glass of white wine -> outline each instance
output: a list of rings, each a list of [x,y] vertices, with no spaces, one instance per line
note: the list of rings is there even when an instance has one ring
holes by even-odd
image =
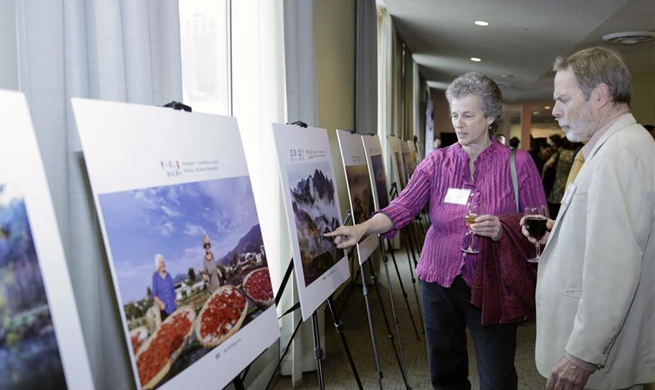
[[[471,225],[475,223],[476,218],[480,215],[480,206],[478,202],[473,200],[473,198],[470,198],[467,204],[467,212],[465,216],[465,222],[467,229],[466,237],[467,237],[468,246],[465,248],[460,248],[461,251],[468,254],[478,254],[479,252],[477,249],[473,248],[473,241],[475,234],[471,229]]]

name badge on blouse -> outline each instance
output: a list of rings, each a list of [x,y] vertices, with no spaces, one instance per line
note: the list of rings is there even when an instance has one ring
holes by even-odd
[[[449,188],[445,197],[444,202],[445,203],[453,204],[466,205],[468,201],[471,191],[470,189],[465,189]]]

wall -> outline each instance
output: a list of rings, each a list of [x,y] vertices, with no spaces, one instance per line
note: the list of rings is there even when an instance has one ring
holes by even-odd
[[[440,135],[442,133],[454,133],[454,129],[450,120],[449,109],[448,101],[446,99],[443,91],[436,91],[431,94],[431,97],[435,105],[434,114],[434,129],[435,137]]]
[[[2,0],[0,3],[0,89],[18,90],[18,62],[15,8],[15,0]]]
[[[315,0],[316,65],[318,117],[319,127],[328,129],[336,182],[339,192],[339,202],[344,216],[349,207],[345,176],[335,130],[349,130],[355,128],[355,84],[356,4],[355,0]]]
[[[631,106],[631,110],[637,121],[642,124],[655,124],[655,72],[634,72],[631,73],[633,88],[633,92]]]

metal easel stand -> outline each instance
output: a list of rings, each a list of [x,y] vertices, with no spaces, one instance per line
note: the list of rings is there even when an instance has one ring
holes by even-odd
[[[391,342],[395,356],[400,368],[406,390],[411,390],[407,374],[403,350],[399,328],[399,322],[395,310],[395,305],[394,305],[392,288],[389,277],[388,267],[386,261],[386,255],[384,261],[384,262],[387,279],[387,285],[392,309],[392,313],[396,330],[396,334],[398,338],[398,351],[396,348],[392,331],[388,321],[385,308],[383,302],[378,283],[378,279],[372,262],[368,261],[372,279],[380,305],[380,307],[387,331],[387,335]]]
[[[383,390],[382,378],[383,380],[383,375],[381,368],[374,327],[368,293],[368,288],[366,285],[366,275],[364,266],[358,259],[359,267],[359,274],[362,280],[362,288],[366,309],[370,335],[371,337],[372,346],[376,368],[378,384],[380,389]],[[348,225],[350,221],[354,222],[351,211],[348,209],[343,225]]]
[[[417,290],[416,285],[416,279],[413,271],[417,265],[416,257],[412,243],[410,240],[407,231],[409,230],[406,228],[401,230],[401,237],[405,236],[407,257],[410,273],[411,279],[417,306],[422,332],[424,334],[423,320],[422,313],[421,304],[419,299]],[[392,200],[398,196],[397,184],[394,182],[391,189],[390,194]],[[412,268],[412,259],[410,259],[410,252],[414,261],[414,265]],[[389,241],[389,247],[393,250],[392,246]],[[392,251],[392,258],[394,258],[395,263],[395,258]]]
[[[363,387],[346,340],[341,320],[337,315],[332,295],[327,300],[328,306],[334,321],[335,328],[339,334],[359,389],[363,390]],[[325,390],[324,377],[322,367],[322,361],[324,358],[324,353],[320,343],[320,339],[318,319],[316,311],[312,315],[312,324],[314,344],[314,357],[316,361],[319,386],[319,390]],[[266,390],[270,389],[273,381],[281,365],[284,358],[288,352],[289,348],[302,324],[302,320],[299,320],[286,346],[283,348],[281,356],[271,377],[265,388]],[[275,298],[275,303],[278,304],[289,280],[293,269],[293,258],[292,258],[283,278],[281,285]],[[297,303],[281,315],[280,318],[292,312],[301,306]]]

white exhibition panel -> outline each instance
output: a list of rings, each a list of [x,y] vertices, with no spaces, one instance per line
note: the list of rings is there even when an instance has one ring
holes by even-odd
[[[374,196],[375,210],[377,211],[386,207],[389,203],[389,189],[386,180],[386,174],[383,160],[382,150],[379,137],[376,135],[371,136],[363,136],[362,141],[366,155],[371,184]]]
[[[413,174],[418,163],[418,159],[416,151],[416,148],[412,140],[405,141],[407,145],[407,149],[403,149],[404,157],[408,175],[407,177],[409,182],[409,180]]]
[[[70,278],[43,166],[25,97],[20,93],[0,90],[0,233],[0,299],[4,302],[0,311],[4,318],[0,328],[4,340],[0,345],[0,389],[45,388],[60,388],[72,390],[93,390],[94,386]],[[21,327],[29,326],[30,331],[20,332]]]
[[[394,136],[388,136],[388,144],[391,151],[391,160],[393,167],[392,171],[394,174],[394,178],[397,188],[398,194],[406,186],[406,182],[404,172],[401,145],[400,146],[401,141]]]
[[[372,216],[375,211],[375,205],[370,180],[369,170],[362,140],[362,136],[348,131],[341,130],[337,130],[337,135],[345,171],[350,204],[350,208],[354,223],[357,224],[364,222]],[[377,248],[379,242],[377,235],[370,235],[357,244],[359,263],[363,264]]]
[[[400,148],[402,159],[401,167],[404,178],[403,181],[403,189],[409,181],[410,175],[410,171],[409,167],[410,161],[410,148],[408,142],[398,139],[398,143]]]
[[[292,125],[274,124],[272,125],[280,167],[280,173],[293,254],[295,272],[303,320],[309,319],[314,312],[349,276],[348,260],[345,251],[337,249],[332,238],[323,237],[324,233],[335,230],[342,222],[340,208],[328,138],[327,130],[312,127],[304,128]]]
[[[236,118],[185,112],[165,108],[79,99],[72,99],[73,106],[120,309],[122,322],[136,383],[139,388],[182,389],[226,386],[280,336],[274,304],[262,305],[245,292],[243,276],[268,266],[241,139]],[[175,299],[179,311],[181,306],[195,311],[192,333],[186,335],[180,351],[172,358],[167,372],[153,384],[141,376],[137,362],[141,349],[132,347],[130,332],[145,326],[148,331],[147,347],[154,338],[148,311],[135,320],[133,307],[148,304],[155,273],[155,254],[164,255],[167,271],[176,282]],[[208,345],[200,335],[200,314],[221,291],[235,291],[234,301],[226,300],[224,308],[243,314],[221,342]],[[203,235],[210,237],[213,262],[223,267],[225,287],[214,290],[193,275],[213,272],[204,263]],[[158,312],[154,305],[149,308]]]

